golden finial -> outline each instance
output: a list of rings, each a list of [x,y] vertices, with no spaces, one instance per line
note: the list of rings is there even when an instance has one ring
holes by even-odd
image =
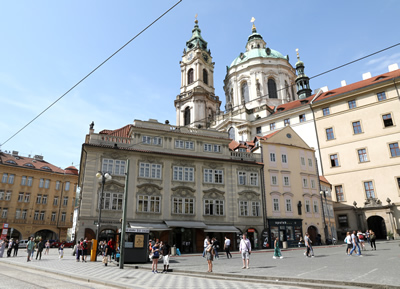
[[[297,47],[296,50],[297,58],[300,59],[299,56],[299,49]]]
[[[197,21],[198,14],[196,12],[195,17],[195,24],[198,24],[198,19]]]
[[[254,25],[255,19],[253,16],[251,19],[251,23],[253,23],[252,28],[252,30],[256,30],[255,23]]]

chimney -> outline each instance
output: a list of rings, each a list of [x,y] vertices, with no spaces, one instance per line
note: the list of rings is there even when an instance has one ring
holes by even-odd
[[[35,155],[34,158],[36,160],[43,160],[43,156],[39,155]]]
[[[14,156],[18,156],[18,153],[20,152],[16,151],[12,151],[12,155]]]
[[[362,74],[363,81],[364,80],[368,79],[372,77],[370,72],[369,72]]]
[[[341,81],[341,86],[343,87],[347,85],[346,81],[344,80]]]
[[[395,63],[388,66],[389,73],[390,72],[391,72],[395,70],[399,69],[398,65],[399,64]]]

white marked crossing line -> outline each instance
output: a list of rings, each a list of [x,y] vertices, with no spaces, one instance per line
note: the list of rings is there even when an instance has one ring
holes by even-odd
[[[327,268],[327,266],[323,266],[325,267],[321,267],[321,268],[306,272],[301,273],[296,276],[301,276],[306,274],[313,273],[317,271],[319,271]]]
[[[363,278],[375,271],[379,269],[377,268],[374,269],[364,274],[350,280],[350,281],[354,281],[358,279]]]

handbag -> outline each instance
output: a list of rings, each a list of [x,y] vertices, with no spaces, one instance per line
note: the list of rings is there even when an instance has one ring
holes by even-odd
[[[149,258],[151,262],[153,258],[153,254],[150,254],[149,257]]]

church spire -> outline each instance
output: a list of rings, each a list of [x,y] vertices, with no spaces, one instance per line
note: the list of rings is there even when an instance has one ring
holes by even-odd
[[[186,42],[187,51],[191,50],[197,47],[205,51],[207,50],[207,42],[203,39],[201,35],[201,31],[199,27],[197,18],[197,14],[196,13],[195,19],[195,23],[194,27],[192,31],[192,35],[189,41]]]
[[[299,49],[296,49],[297,56],[298,62],[297,60],[296,67],[297,77],[295,81],[297,86],[297,94],[299,99],[303,99],[308,97],[312,95],[311,94],[312,90],[310,89],[309,82],[309,78],[304,72],[304,68],[305,68],[304,64],[300,59],[299,53]]]

